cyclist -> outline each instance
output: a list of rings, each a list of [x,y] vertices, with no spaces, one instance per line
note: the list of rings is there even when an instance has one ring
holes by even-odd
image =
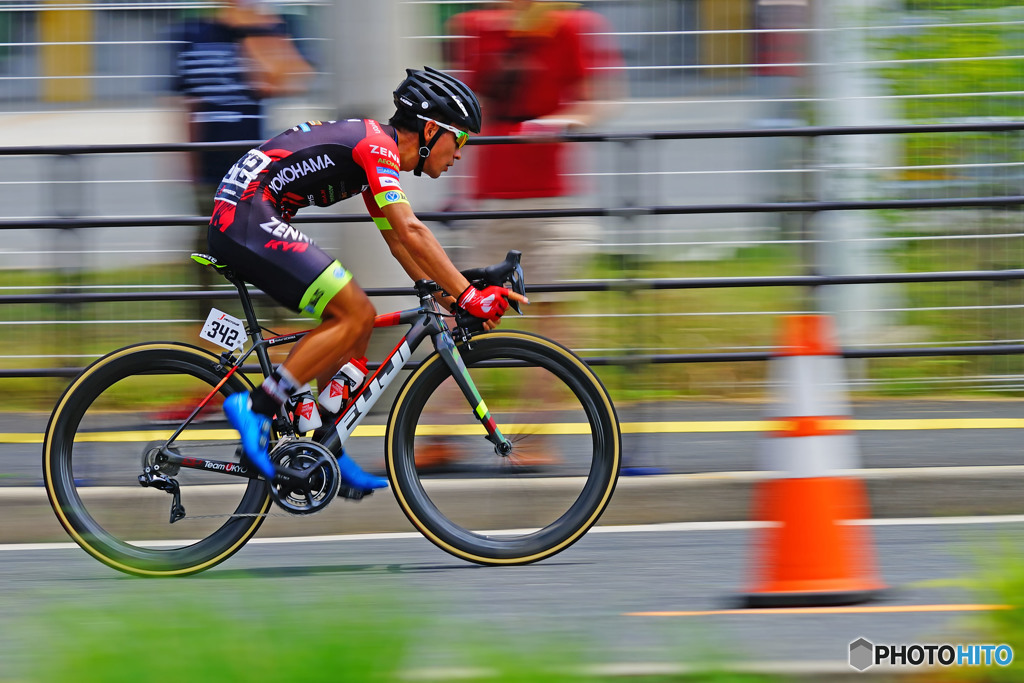
[[[359,193],[394,257],[413,280],[432,279],[450,295],[440,299],[449,310],[456,306],[485,321],[486,330],[497,326],[511,299],[526,302],[525,298],[500,286],[476,290],[452,263],[428,227],[418,220],[400,186],[399,170],[437,179],[461,157],[461,149],[470,135],[481,130],[481,110],[476,95],[458,79],[427,66],[422,70],[410,70],[394,92],[395,113],[386,125],[370,119],[302,123],[248,152],[230,169],[217,190],[208,236],[210,254],[286,307],[320,320],[255,392],[230,395],[223,406],[229,420],[241,435],[244,456],[270,480],[275,474],[268,452],[271,419],[296,390],[315,378],[322,388],[347,360],[365,355],[376,312],[365,292],[353,281],[352,273],[289,223],[296,211],[308,205],[327,206]],[[344,451],[337,460],[345,484],[366,491],[387,486],[387,480],[365,472]]]

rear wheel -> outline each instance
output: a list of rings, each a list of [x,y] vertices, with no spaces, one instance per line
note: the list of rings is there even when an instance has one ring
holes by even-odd
[[[76,378],[60,398],[48,424],[43,447],[43,475],[48,496],[58,519],[72,538],[88,552],[111,567],[132,574],[148,576],[184,575],[201,571],[227,559],[257,532],[271,503],[266,482],[222,473],[238,462],[238,435],[224,419],[220,406],[224,396],[251,388],[238,373],[224,381],[227,371],[217,356],[198,348],[178,343],[150,343],[120,349],[93,363]],[[140,486],[139,475],[155,461],[155,454],[192,410],[220,383],[219,394],[175,440],[170,448],[180,456],[219,461],[230,465],[209,471],[165,466],[159,472],[177,482],[186,517],[171,524],[172,494],[162,489]]]
[[[386,442],[386,466],[398,503],[414,525],[431,541],[453,555],[482,564],[524,564],[549,557],[572,545],[596,522],[612,497],[620,465],[620,429],[609,395],[591,369],[571,351],[543,337],[519,332],[493,332],[478,336],[459,350],[471,378],[500,430],[514,445],[509,456],[498,455],[439,354],[432,355],[415,371],[399,393],[390,417]]]

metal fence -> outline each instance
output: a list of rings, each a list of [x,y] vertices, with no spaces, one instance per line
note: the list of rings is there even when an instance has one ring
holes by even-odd
[[[425,220],[452,225],[490,217],[583,216],[603,222],[608,241],[592,272],[604,275],[584,282],[533,283],[532,292],[589,293],[564,317],[572,321],[580,350],[597,365],[636,368],[669,363],[690,366],[670,373],[650,371],[649,382],[675,387],[680,393],[755,393],[762,388],[760,370],[730,370],[720,377],[679,378],[702,374],[691,365],[704,361],[732,363],[767,359],[774,345],[774,318],[781,313],[820,310],[870,323],[871,341],[844,339],[845,353],[851,358],[889,363],[859,374],[864,386],[904,385],[910,382],[940,382],[945,389],[963,387],[1017,389],[1024,367],[1019,356],[1024,347],[1013,312],[1021,307],[1019,280],[1024,277],[1021,231],[992,231],[991,224],[1019,220],[1024,194],[1007,192],[947,197],[829,199],[810,186],[812,194],[795,201],[729,203],[653,204],[626,197],[617,205],[548,211],[420,213]],[[140,286],[140,271],[131,258],[84,267],[73,259],[46,272],[31,271],[35,285],[8,285],[0,296],[5,323],[20,348],[51,349],[49,353],[6,354],[0,377],[65,376],[114,344],[162,336],[185,338],[198,321],[190,302],[214,299],[218,294],[187,286],[186,249],[179,244],[180,261],[145,267],[151,279],[157,270],[161,282]],[[798,216],[791,228],[739,246],[741,257],[692,259],[684,264],[649,253],[642,257],[606,246],[644,229],[645,219],[720,215],[732,218],[753,214]],[[837,242],[825,233],[832,225],[823,216],[853,212],[869,216],[882,227],[891,212],[907,225],[907,215],[942,213],[957,229],[956,251],[945,260],[917,257],[937,240],[924,229],[904,236],[882,230],[872,241],[898,243],[892,270],[842,273],[829,260]],[[641,142],[654,146],[671,141],[784,138],[813,141],[842,136],[856,137],[987,134],[1020,137],[1024,122],[859,128],[817,128],[577,135],[575,143],[612,146],[623,159],[638,161],[632,149]],[[205,225],[205,216],[75,217],[0,221],[4,235],[19,231],[51,233],[56,244],[93,243],[92,232],[129,230],[141,236]],[[143,147],[0,148],[0,157],[81,157],[180,153],[187,144]],[[904,301],[900,306],[842,309],[832,292],[860,287],[884,288],[884,298]],[[294,219],[310,232],[319,225],[367,221],[363,215],[315,213]],[[383,311],[389,299],[408,289],[371,290]],[[899,374],[920,371],[920,359],[933,359],[926,376]],[[505,143],[508,139],[478,138],[472,144]],[[983,259],[995,249],[1001,256],[999,263]],[[855,300],[879,301],[875,293]],[[708,273],[706,277],[679,277],[683,274]],[[626,170],[642,173],[642,164]],[[60,358],[66,367],[52,366]]]
[[[607,290],[580,295],[567,322],[576,328],[576,343],[590,358],[678,358],[710,353],[765,355],[773,346],[776,314],[820,307],[839,313],[845,345],[859,354],[956,346],[1012,348],[1024,339],[1019,285],[1014,279],[823,286],[813,306],[806,297],[807,281],[786,286],[641,289],[640,283],[764,276],[773,278],[852,277],[921,272],[1013,272],[1024,266],[1020,204],[1024,143],[1014,121],[1022,105],[1021,8],[1006,3],[906,2],[805,2],[801,0],[596,0],[582,4],[606,16],[625,56],[630,95],[597,134],[577,138],[585,153],[576,174],[587,186],[576,207],[589,216],[599,250],[589,267],[587,288]],[[0,198],[6,209],[0,260],[0,294],[21,297],[103,291],[194,291],[195,272],[184,259],[197,226],[175,106],[160,98],[167,93],[167,26],[215,2],[25,2],[0,2],[0,146],[33,145],[0,155]],[[194,305],[138,302],[66,304],[29,299],[3,306],[0,321],[11,344],[0,355],[0,369],[9,377],[28,368],[76,367],[120,340],[183,335],[198,315]],[[895,359],[859,360],[855,380],[865,388],[895,390],[1019,389],[1024,366],[1011,353],[972,357],[937,356],[910,363]],[[350,0],[284,3],[284,8],[320,75],[307,97],[274,105],[283,118],[332,108],[331,12]],[[759,364],[681,363],[668,372],[640,371],[626,379],[672,395],[733,395],[760,390]],[[456,255],[472,240],[470,214],[441,216],[456,182],[426,189],[410,179],[409,196]],[[427,18],[411,28],[405,39],[439,55],[448,16],[485,3],[410,0],[398,4]],[[312,211],[305,228],[329,248],[343,250],[356,236],[330,227],[359,218]],[[55,49],[85,56],[72,74],[53,70]],[[65,25],[89,8],[88,26]],[[106,145],[87,153],[75,143]],[[615,329],[594,322],[613,316]]]

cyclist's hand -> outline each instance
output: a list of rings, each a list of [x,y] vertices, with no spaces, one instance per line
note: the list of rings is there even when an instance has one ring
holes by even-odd
[[[494,322],[498,321],[507,309],[509,305],[508,298],[512,293],[509,289],[492,285],[480,290],[471,285],[462,292],[457,301],[458,306],[475,317]]]

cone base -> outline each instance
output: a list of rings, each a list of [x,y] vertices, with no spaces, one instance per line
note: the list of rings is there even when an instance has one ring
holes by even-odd
[[[744,608],[773,608],[843,606],[857,604],[874,600],[883,597],[885,589],[865,589],[834,592],[779,592],[757,593],[748,594],[740,597],[740,605]]]

